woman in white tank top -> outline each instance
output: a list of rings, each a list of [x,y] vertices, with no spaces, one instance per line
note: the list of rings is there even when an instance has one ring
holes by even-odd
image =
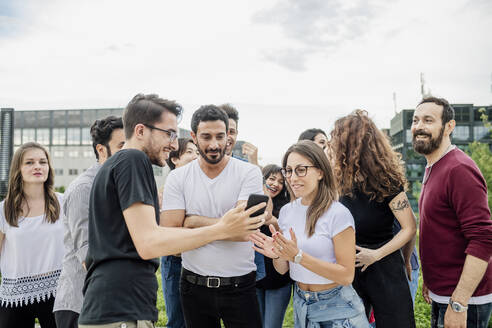
[[[370,327],[364,313],[364,306],[351,285],[355,269],[355,235],[353,218],[348,210],[337,201],[337,194],[332,171],[328,160],[322,149],[313,142],[304,140],[290,147],[284,156],[282,172],[297,199],[281,208],[279,219],[280,233],[271,226],[273,238],[258,232],[251,236],[255,250],[273,259],[275,269],[281,274],[290,270],[290,276],[296,283],[294,294],[295,327],[330,327],[334,326],[362,328]]]
[[[37,317],[42,328],[56,327],[54,316],[52,312],[58,279],[61,271],[64,252],[63,237],[63,226],[60,218],[61,212],[59,196],[53,190],[54,176],[47,151],[40,145],[31,141],[21,146],[15,153],[12,160],[8,186],[8,192],[4,201],[0,203],[0,269],[2,276],[0,287],[0,327],[33,328]]]

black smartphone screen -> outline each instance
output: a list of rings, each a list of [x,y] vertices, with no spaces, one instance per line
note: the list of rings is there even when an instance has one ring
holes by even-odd
[[[264,202],[267,203],[269,199],[269,197],[265,195],[257,194],[251,194],[248,198],[246,209],[246,210],[256,205]],[[249,216],[252,217],[257,216],[262,214],[265,212],[266,206],[258,210]]]

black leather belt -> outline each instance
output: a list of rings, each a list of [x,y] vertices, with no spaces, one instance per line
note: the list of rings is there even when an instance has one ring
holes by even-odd
[[[210,288],[218,288],[222,286],[229,286],[234,285],[235,287],[239,284],[251,282],[255,281],[256,274],[255,270],[250,273],[242,276],[232,277],[225,277],[205,276],[199,275],[186,269],[182,268],[182,278],[188,282],[195,285],[204,286]]]

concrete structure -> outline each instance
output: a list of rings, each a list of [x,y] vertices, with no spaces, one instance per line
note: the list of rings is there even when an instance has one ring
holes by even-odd
[[[415,196],[420,190],[421,183],[426,163],[424,156],[417,153],[413,150],[411,128],[414,109],[405,109],[395,115],[391,120],[390,135],[392,143],[394,149],[402,154],[402,158],[405,163],[406,175],[409,182],[409,187],[408,196],[414,210],[418,211],[418,201]],[[475,106],[472,104],[451,104],[455,111],[456,126],[452,136],[452,143],[456,145],[461,149],[466,151],[472,141],[478,141],[484,143],[488,143],[492,150],[492,137],[490,131],[482,124],[480,108],[484,108],[489,118],[492,118],[492,106]]]
[[[96,119],[101,119],[111,115],[119,117],[123,115],[123,108],[103,108],[99,109],[42,110],[28,111],[14,111],[14,151],[22,144],[29,141],[35,141],[43,145],[49,150],[55,171],[55,187],[67,187],[74,178],[95,163],[95,157],[90,134],[90,127]],[[162,168],[154,166],[154,171],[159,188],[162,186],[164,172]],[[179,128],[179,136],[189,136],[189,131]]]

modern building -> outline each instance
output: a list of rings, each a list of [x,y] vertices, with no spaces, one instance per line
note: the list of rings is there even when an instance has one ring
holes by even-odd
[[[119,117],[123,115],[123,108],[103,108],[99,109],[42,110],[26,111],[14,111],[14,151],[22,144],[29,141],[35,141],[46,147],[49,151],[55,171],[55,187],[67,187],[74,178],[95,163],[95,157],[90,134],[90,127],[95,120],[104,118],[111,115]],[[159,167],[154,166],[154,171],[158,187],[162,186],[164,171]],[[179,128],[179,136],[189,136],[189,131]]]
[[[409,184],[408,198],[415,212],[418,208],[418,201],[415,196],[420,191],[421,183],[426,163],[425,158],[413,150],[411,128],[414,109],[405,109],[395,115],[391,120],[390,135],[392,143],[394,149],[402,154],[402,160],[405,162],[406,174]],[[489,129],[485,127],[481,119],[482,114],[479,110],[483,107],[490,120],[492,117],[492,106],[475,106],[472,104],[451,104],[455,111],[456,126],[452,135],[452,143],[464,151],[468,150],[469,144],[475,141],[489,144],[492,150],[492,137]]]

